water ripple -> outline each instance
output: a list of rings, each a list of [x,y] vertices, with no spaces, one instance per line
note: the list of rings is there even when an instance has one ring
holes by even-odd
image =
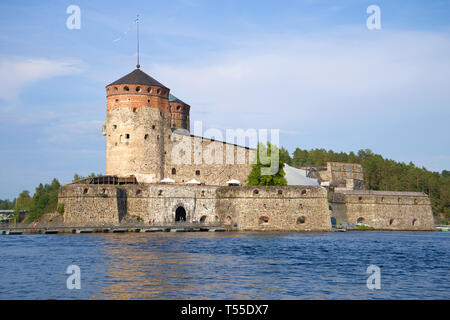
[[[191,233],[56,235],[1,236],[2,257],[0,261],[0,299],[450,299],[448,276],[450,252],[450,233],[397,233],[375,232],[323,233],[322,234],[258,233]],[[382,290],[372,291],[366,288],[366,267],[371,264],[379,265],[382,275]],[[82,290],[67,290],[65,269],[72,264],[81,266]]]

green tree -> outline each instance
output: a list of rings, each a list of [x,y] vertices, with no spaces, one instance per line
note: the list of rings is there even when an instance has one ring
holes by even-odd
[[[281,161],[286,164],[291,165],[292,159],[288,151],[288,150],[283,147],[281,147],[280,150],[280,161]]]
[[[32,201],[32,199],[30,195],[28,190],[23,190],[19,195],[16,200],[14,210],[15,208],[16,213],[17,213],[21,210],[25,210],[29,211]]]
[[[270,186],[274,185],[283,186],[287,185],[287,182],[285,178],[285,173],[283,169],[284,163],[281,159],[280,153],[280,149],[275,145],[273,145],[268,142],[267,147],[263,144],[259,142],[256,152],[257,159],[256,163],[252,165],[252,169],[248,177],[248,185],[251,186]],[[263,168],[268,169],[271,165],[275,165],[278,160],[277,172],[273,174],[266,175],[261,172]],[[267,164],[264,160],[271,160]],[[266,157],[261,158],[261,155],[266,155]]]
[[[11,201],[7,199],[5,200],[0,200],[0,210],[9,210],[14,209],[14,204],[15,200],[14,199],[11,203]]]
[[[57,212],[58,192],[60,185],[59,181],[57,179],[53,179],[51,183],[43,185],[42,183],[37,187],[31,201],[30,210],[29,220],[34,221],[38,220],[41,215],[46,213]]]

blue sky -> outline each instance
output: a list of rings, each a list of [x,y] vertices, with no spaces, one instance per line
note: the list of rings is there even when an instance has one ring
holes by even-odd
[[[172,93],[191,105],[191,120],[202,120],[205,128],[280,128],[281,144],[292,152],[295,148],[322,148],[348,152],[368,148],[394,160],[414,163],[435,171],[450,169],[449,127],[450,111],[450,1],[205,1],[189,0],[167,1],[4,1],[0,2],[0,144],[0,199],[13,198],[24,189],[34,192],[36,185],[56,177],[63,183],[70,182],[74,174],[104,173],[105,157],[105,141],[100,130],[106,114],[105,85],[133,70],[136,63],[134,19],[138,12],[141,17],[141,65],[143,70],[170,88]],[[66,8],[73,3],[81,8],[81,30],[66,29]],[[367,6],[377,4],[381,10],[381,30],[366,29]],[[119,41],[114,41],[131,27],[131,31]]]

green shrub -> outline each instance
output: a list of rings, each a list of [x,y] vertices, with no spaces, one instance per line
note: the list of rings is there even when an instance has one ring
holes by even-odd
[[[57,212],[61,214],[64,214],[64,203],[58,203],[57,206]]]

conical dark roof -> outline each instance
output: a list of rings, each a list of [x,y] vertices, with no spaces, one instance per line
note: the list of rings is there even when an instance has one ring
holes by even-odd
[[[139,69],[135,69],[135,70],[121,78],[109,84],[108,86],[112,85],[129,84],[135,84],[144,85],[157,86],[165,88],[168,88],[144,72]]]

